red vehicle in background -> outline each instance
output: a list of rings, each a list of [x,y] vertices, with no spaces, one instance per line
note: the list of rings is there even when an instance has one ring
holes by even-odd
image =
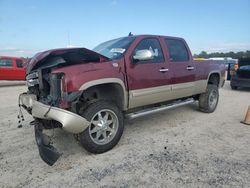
[[[0,56],[0,80],[25,80],[25,76],[26,72],[24,66],[24,59],[15,57]]]

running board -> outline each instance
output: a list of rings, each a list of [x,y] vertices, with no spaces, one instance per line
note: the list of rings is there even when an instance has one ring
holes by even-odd
[[[125,115],[126,118],[130,120],[133,119],[147,115],[148,115],[164,111],[170,109],[178,107],[192,103],[196,100],[192,99],[194,98],[190,98],[185,100],[180,101],[176,101],[170,104],[164,105],[157,107],[155,107],[147,109],[143,109],[143,110],[131,113]]]

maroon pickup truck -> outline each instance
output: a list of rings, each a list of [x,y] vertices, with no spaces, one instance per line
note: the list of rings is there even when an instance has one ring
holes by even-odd
[[[48,137],[43,133],[44,129],[61,128],[73,134],[86,150],[93,153],[102,153],[111,149],[118,143],[123,132],[125,118],[131,119],[179,106],[198,101],[200,111],[210,113],[216,109],[219,97],[218,88],[224,85],[225,69],[224,65],[214,61],[194,61],[188,46],[182,38],[151,35],[139,35],[119,38],[102,43],[92,50],[81,48],[55,49],[39,53],[28,62],[26,76],[28,91],[20,95],[20,105],[28,111],[34,118],[35,135],[41,158],[49,165],[53,165],[60,155],[51,144]]]

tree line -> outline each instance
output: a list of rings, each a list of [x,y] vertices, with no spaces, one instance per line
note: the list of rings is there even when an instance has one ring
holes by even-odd
[[[238,59],[244,57],[250,57],[250,50],[246,50],[248,51],[232,52],[233,51],[225,53],[221,52],[208,53],[205,51],[203,51],[199,54],[194,54],[194,57],[197,58],[205,58],[220,57],[230,57],[234,59]]]

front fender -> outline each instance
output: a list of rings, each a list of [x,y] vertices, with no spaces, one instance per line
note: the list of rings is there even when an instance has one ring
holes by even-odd
[[[117,78],[102,78],[104,79],[99,79],[90,81],[83,84],[82,86],[78,89],[82,91],[86,90],[91,87],[96,86],[103,84],[111,84],[109,83],[119,84],[123,90],[124,105],[123,108],[124,110],[127,109],[128,103],[128,94],[126,89],[125,86],[124,82],[121,79]]]

